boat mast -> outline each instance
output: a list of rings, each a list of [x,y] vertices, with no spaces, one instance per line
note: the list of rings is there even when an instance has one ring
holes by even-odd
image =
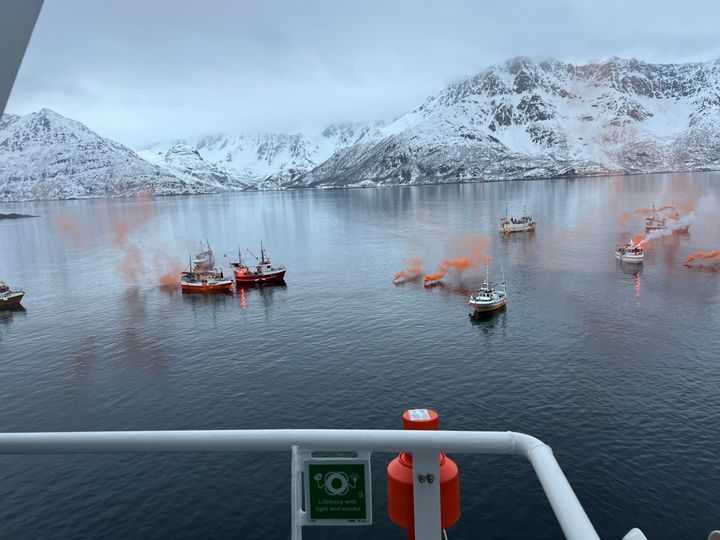
[[[506,294],[507,297],[507,288],[506,281],[504,275],[504,270],[502,264],[501,265],[501,272],[502,280],[503,290]]]

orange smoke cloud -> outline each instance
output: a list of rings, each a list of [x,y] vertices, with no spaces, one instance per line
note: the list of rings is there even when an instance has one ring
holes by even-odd
[[[657,209],[657,211],[661,212],[672,209],[673,207],[673,205],[663,205]]]
[[[417,279],[421,276],[422,272],[422,267],[423,261],[420,259],[410,259],[408,268],[401,271],[394,275],[393,280],[395,282],[413,281]]]
[[[159,275],[158,280],[158,285],[162,288],[174,288],[179,285],[180,275],[184,269],[183,265],[176,260],[171,258],[162,250],[155,250],[153,260],[154,271]]]
[[[177,287],[179,283],[179,276],[183,270],[182,266],[178,264],[174,264],[172,268],[168,271],[160,275],[158,283],[160,287],[168,288],[171,287]]]
[[[645,235],[641,233],[635,235],[632,239],[632,243],[636,245],[640,245],[644,244],[645,239]]]
[[[139,281],[143,271],[142,256],[138,247],[130,245],[124,250],[124,254],[120,269],[120,273],[127,279],[135,283]]]
[[[720,250],[715,250],[707,253],[699,251],[689,256],[686,260],[684,264],[687,265],[696,260],[706,260],[719,259],[715,262],[720,262]]]
[[[651,212],[651,210],[650,208],[646,208],[643,207],[635,209],[635,213],[641,215],[645,216]]]
[[[426,275],[423,280],[424,285],[426,286],[436,281],[440,280],[445,276],[447,272],[443,270],[440,271],[436,273]]]
[[[446,258],[441,262],[438,272],[424,276],[424,284],[427,285],[443,278],[451,271],[462,273],[471,268],[476,268],[482,263],[489,263],[493,258],[484,251],[490,246],[490,239],[481,235],[474,235],[465,238],[461,243],[461,248],[467,255],[463,257],[455,258]]]

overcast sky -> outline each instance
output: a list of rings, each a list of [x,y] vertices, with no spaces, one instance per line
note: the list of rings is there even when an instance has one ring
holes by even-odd
[[[593,0],[494,0],[490,1],[300,0],[46,0],[8,104],[8,112],[23,114],[45,107],[81,121],[101,134],[136,148],[157,140],[221,132],[315,130],[331,122],[371,120],[399,116],[448,84],[471,75],[492,64],[516,55],[580,62],[603,60],[613,55],[661,62],[702,61],[720,56],[720,0]]]

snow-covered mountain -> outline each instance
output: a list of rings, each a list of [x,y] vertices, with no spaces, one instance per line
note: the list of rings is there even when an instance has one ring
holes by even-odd
[[[643,172],[720,169],[720,60],[688,64],[655,64],[613,58],[604,63],[578,66],[559,62],[537,62],[519,57],[492,67],[473,77],[448,87],[378,133],[336,153],[329,159],[294,182],[295,186],[346,186],[513,179],[622,172]]]
[[[336,124],[316,133],[219,135],[157,143],[136,153],[96,134],[81,124],[46,109],[26,116],[6,115],[0,118],[0,200],[121,196],[143,191],[159,194],[202,193],[244,189],[365,186],[603,174],[720,169],[720,61],[680,64],[654,64],[615,58],[600,64],[577,65],[558,62],[538,62],[519,57],[491,67],[476,76],[450,86],[392,123]]]
[[[216,190],[212,187],[195,181],[189,182],[176,177],[138,157],[133,151],[113,141],[101,137],[80,123],[62,116],[47,108],[25,116],[5,115],[0,119],[0,201],[40,199],[57,199],[126,196],[143,191],[160,195],[201,193]]]
[[[174,173],[179,172],[173,157],[178,148],[194,150],[201,161],[197,163],[201,168],[195,172],[191,167],[186,167],[183,173],[202,176],[205,164],[213,164],[230,177],[256,189],[277,189],[294,182],[296,178],[310,170],[338,151],[377,135],[384,122],[334,124],[319,132],[310,133],[280,134],[265,133],[206,136],[194,139],[182,139],[154,144],[137,152],[140,156],[153,163],[166,167]]]

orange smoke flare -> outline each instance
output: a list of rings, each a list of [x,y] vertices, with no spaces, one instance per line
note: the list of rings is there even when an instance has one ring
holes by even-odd
[[[635,213],[641,215],[645,216],[651,212],[651,209],[649,208],[644,208],[643,207],[635,209]]]
[[[404,281],[412,281],[417,279],[421,276],[422,272],[422,267],[423,261],[420,259],[410,259],[408,268],[399,272],[395,274],[392,280],[393,282]]]
[[[687,257],[687,258],[684,264],[687,265],[696,260],[703,260],[718,259],[718,262],[720,262],[720,250],[715,250],[707,253],[699,251]]]
[[[447,271],[442,270],[438,272],[433,274],[429,274],[425,276],[423,282],[425,286],[426,286],[440,280],[441,279],[446,275]]]
[[[639,246],[643,244],[644,244],[646,235],[639,233],[632,238],[632,243]]]
[[[490,241],[487,237],[480,235],[474,235],[465,238],[461,244],[461,249],[470,255],[464,257],[444,259],[439,266],[439,270],[437,273],[426,275],[424,279],[424,285],[428,285],[441,279],[451,271],[462,273],[471,268],[475,268],[482,263],[488,263],[492,260],[491,256],[484,252],[490,245]]]

